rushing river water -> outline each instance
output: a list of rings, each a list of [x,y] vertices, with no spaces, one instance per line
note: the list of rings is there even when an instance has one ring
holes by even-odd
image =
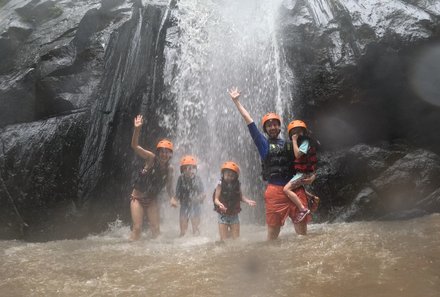
[[[407,221],[383,222],[366,222],[310,225],[309,236],[294,235],[291,224],[284,226],[279,242],[271,243],[265,242],[266,231],[264,226],[242,225],[241,239],[221,245],[215,242],[218,238],[215,220],[204,217],[202,236],[178,238],[177,209],[167,213],[160,238],[152,241],[145,234],[141,241],[133,243],[128,241],[129,227],[114,223],[107,232],[80,240],[67,240],[42,243],[28,243],[17,241],[0,241],[0,296],[211,296],[283,296],[314,297],[327,296],[350,297],[354,296],[419,297],[437,296],[440,291],[440,215],[436,214]]]

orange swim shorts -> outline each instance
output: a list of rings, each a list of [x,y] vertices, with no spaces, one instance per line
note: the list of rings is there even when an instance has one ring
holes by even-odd
[[[283,186],[268,184],[264,196],[265,200],[266,212],[266,221],[267,225],[272,227],[283,226],[288,216],[293,220],[294,220],[299,210],[293,202],[287,197],[283,191]],[[307,205],[307,198],[304,187],[300,187],[294,190],[298,196],[301,202],[305,205]],[[309,214],[304,221],[309,222],[311,221],[311,217]]]

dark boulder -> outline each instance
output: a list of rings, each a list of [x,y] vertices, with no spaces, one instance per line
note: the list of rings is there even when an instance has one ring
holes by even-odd
[[[1,175],[0,196],[1,211],[0,236],[4,238],[17,238],[17,236],[30,240],[40,240],[52,238],[63,238],[67,234],[79,236],[81,230],[85,232],[74,218],[78,180],[78,159],[84,143],[88,115],[83,112],[36,122],[8,126],[0,131],[1,144],[0,157],[0,171]]]
[[[438,211],[435,202],[435,194],[440,186],[440,157],[432,152],[403,145],[375,147],[359,145],[349,150],[324,154],[324,159],[318,172],[318,178],[314,185],[314,189],[321,197],[321,204],[323,209],[320,213],[326,220],[349,221],[411,216],[417,213],[430,213]],[[432,208],[428,206],[422,208],[423,204],[433,204]],[[331,162],[325,161],[330,158]],[[423,211],[414,211],[418,209]]]
[[[296,115],[310,121],[324,145],[328,148],[337,148],[362,142],[367,143],[405,138],[417,146],[440,152],[440,141],[434,128],[440,125],[439,77],[440,43],[440,10],[436,1],[396,1],[392,0],[350,1],[313,1],[300,0],[285,2],[281,11],[281,42],[286,55],[287,62],[297,78],[294,93],[302,101],[302,105],[296,104]]]

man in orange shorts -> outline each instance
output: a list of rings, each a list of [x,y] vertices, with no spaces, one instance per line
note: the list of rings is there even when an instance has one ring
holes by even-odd
[[[239,101],[240,93],[237,88],[232,88],[228,93],[245,121],[262,160],[263,168],[263,177],[268,183],[265,193],[266,221],[268,230],[267,237],[268,240],[273,240],[278,238],[281,228],[288,216],[294,221],[299,211],[296,206],[284,193],[283,188],[293,175],[292,164],[293,153],[288,148],[284,140],[278,137],[281,131],[281,120],[280,116],[274,113],[269,113],[263,116],[262,123],[263,130],[266,134],[267,138],[260,132],[247,110],[243,107]],[[297,234],[303,235],[307,235],[307,224],[311,219],[310,215],[305,219],[298,223],[294,223],[294,227]],[[296,193],[302,202],[307,203],[307,198],[303,187],[300,187]],[[315,175],[303,182],[310,184],[314,180]]]

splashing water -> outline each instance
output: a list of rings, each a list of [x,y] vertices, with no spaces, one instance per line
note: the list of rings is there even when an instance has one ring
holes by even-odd
[[[217,246],[209,236],[176,238],[176,231],[165,228],[160,239],[131,243],[127,241],[128,227],[118,227],[118,221],[106,233],[79,240],[67,240],[42,243],[27,243],[16,241],[0,241],[0,296],[204,296],[252,296],[257,297],[280,296],[323,297],[327,296],[358,297],[385,296],[390,297],[415,296],[436,297],[440,289],[439,267],[440,263],[440,215],[434,214],[425,217],[407,221],[387,222],[365,222],[312,225],[308,236],[303,237],[294,235],[293,228],[283,228],[280,240],[271,244],[263,242],[265,228],[251,225],[244,226],[240,240]]]
[[[171,69],[174,64],[174,75],[164,79],[168,86],[170,95],[175,97],[178,115],[176,137],[176,161],[183,154],[195,154],[200,160],[199,172],[208,179],[208,184],[212,185],[219,176],[220,165],[227,160],[235,160],[242,168],[241,180],[248,180],[254,183],[260,172],[260,162],[245,124],[226,91],[234,85],[242,91],[241,102],[249,112],[258,126],[262,115],[270,111],[274,111],[280,114],[288,113],[287,103],[290,99],[292,74],[285,64],[283,55],[277,43],[276,20],[278,8],[282,1],[268,1],[254,0],[234,1],[230,0],[222,1],[209,0],[205,1],[179,1],[174,17],[177,19],[178,40],[166,50],[168,65],[164,68]]]

